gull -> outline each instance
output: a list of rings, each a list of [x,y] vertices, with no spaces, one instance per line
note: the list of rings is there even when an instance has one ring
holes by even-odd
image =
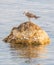
[[[26,17],[27,15],[29,22],[31,18],[33,18],[37,19],[41,17],[35,15],[35,14],[28,12],[24,11],[23,15],[24,13]]]

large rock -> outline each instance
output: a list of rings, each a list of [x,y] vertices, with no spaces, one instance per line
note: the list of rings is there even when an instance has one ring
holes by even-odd
[[[49,43],[50,41],[50,39],[46,32],[37,25],[36,25],[33,23],[28,21],[28,22],[23,23],[18,26],[19,27],[14,27],[11,32],[9,36],[8,36],[3,40],[6,42],[12,43],[16,43],[26,45],[44,45]]]

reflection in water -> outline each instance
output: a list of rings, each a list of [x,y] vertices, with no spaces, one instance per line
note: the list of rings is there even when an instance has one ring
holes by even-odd
[[[16,44],[11,44],[10,46],[12,51],[14,49],[19,53],[17,54],[21,56],[19,57],[26,58],[34,58],[41,57],[41,53],[42,54],[46,52],[45,46],[41,45],[43,46],[30,46],[28,47]]]
[[[37,61],[38,58],[46,58],[46,56],[43,56],[47,53],[46,52],[45,46],[41,45],[43,46],[28,46],[30,47],[19,45],[21,44],[10,44],[11,51],[12,57],[13,55],[12,59],[15,59],[19,58],[24,59],[28,59],[24,61],[26,62],[24,63],[29,63],[32,65],[43,65],[38,62],[40,61]],[[34,62],[38,63],[36,64],[32,64]],[[36,59],[36,60],[35,62],[34,59]],[[18,58],[16,58],[16,57],[17,57]]]

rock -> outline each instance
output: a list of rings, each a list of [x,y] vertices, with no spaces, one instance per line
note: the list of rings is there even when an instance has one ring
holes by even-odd
[[[50,41],[50,39],[48,35],[42,28],[35,24],[29,21],[27,22],[25,22],[19,25],[18,27],[14,27],[11,32],[9,36],[8,36],[3,40],[6,42],[12,43],[16,43],[26,45],[44,45],[49,43]]]

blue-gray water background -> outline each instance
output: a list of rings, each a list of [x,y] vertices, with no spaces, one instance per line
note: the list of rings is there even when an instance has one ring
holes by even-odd
[[[0,65],[54,65],[54,0],[0,0]],[[10,46],[10,44],[5,43],[1,40],[4,38],[8,35],[13,27],[17,26],[21,23],[25,22],[27,19],[23,14],[23,10],[24,12],[26,10],[30,11],[40,16],[41,17],[37,20],[32,19],[33,22],[43,28],[48,34],[51,40],[50,46],[49,44],[45,49],[40,50],[39,53],[36,54],[39,56],[32,58],[28,58],[30,57],[26,58],[27,57],[24,58],[20,56],[23,56],[22,54],[20,55],[20,53],[23,53],[22,50],[17,50],[13,47]],[[36,50],[35,52],[37,52]]]

